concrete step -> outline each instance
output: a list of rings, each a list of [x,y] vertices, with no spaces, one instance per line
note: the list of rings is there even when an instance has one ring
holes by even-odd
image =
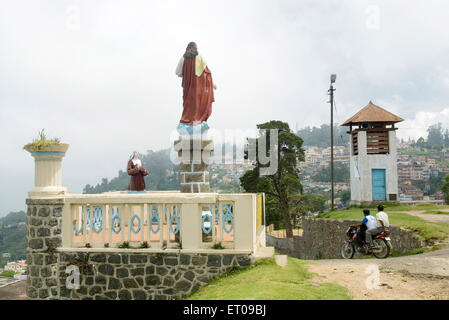
[[[256,252],[253,254],[253,258],[256,260],[264,258],[269,258],[273,257],[274,253],[274,247],[270,246],[271,247],[261,247],[257,248]]]

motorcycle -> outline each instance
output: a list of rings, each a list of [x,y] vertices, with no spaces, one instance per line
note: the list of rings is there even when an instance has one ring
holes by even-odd
[[[365,241],[363,241],[363,245],[359,246],[357,239],[357,227],[351,226],[346,232],[348,239],[344,243],[341,249],[341,254],[344,259],[352,259],[356,251],[356,250],[361,253],[365,255],[373,255],[379,259],[384,259],[388,257],[392,249],[390,234],[388,231],[380,233],[373,237],[374,246],[372,247]]]

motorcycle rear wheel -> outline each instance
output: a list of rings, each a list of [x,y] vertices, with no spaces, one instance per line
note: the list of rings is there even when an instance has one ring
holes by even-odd
[[[386,240],[384,239],[375,239],[373,242],[381,249],[379,252],[377,248],[373,250],[373,254],[376,258],[380,259],[384,259],[388,257],[390,253],[390,248]]]
[[[353,243],[345,242],[342,247],[341,250],[341,254],[342,258],[347,259],[352,259],[355,253],[355,247]]]

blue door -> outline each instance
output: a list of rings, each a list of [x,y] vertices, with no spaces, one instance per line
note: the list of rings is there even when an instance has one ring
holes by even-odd
[[[373,201],[385,201],[386,199],[386,180],[385,169],[372,169],[372,197]]]

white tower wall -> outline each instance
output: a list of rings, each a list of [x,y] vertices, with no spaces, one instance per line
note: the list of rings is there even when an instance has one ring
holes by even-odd
[[[390,195],[395,195],[398,202],[398,185],[397,162],[397,153],[396,132],[393,130],[388,133],[389,143],[389,154],[367,154],[367,131],[358,131],[357,135],[358,147],[358,155],[354,155],[354,152],[352,139],[350,139],[350,176],[351,198],[351,204],[360,204],[373,201],[372,190],[372,169],[385,169],[386,202],[390,200]]]

